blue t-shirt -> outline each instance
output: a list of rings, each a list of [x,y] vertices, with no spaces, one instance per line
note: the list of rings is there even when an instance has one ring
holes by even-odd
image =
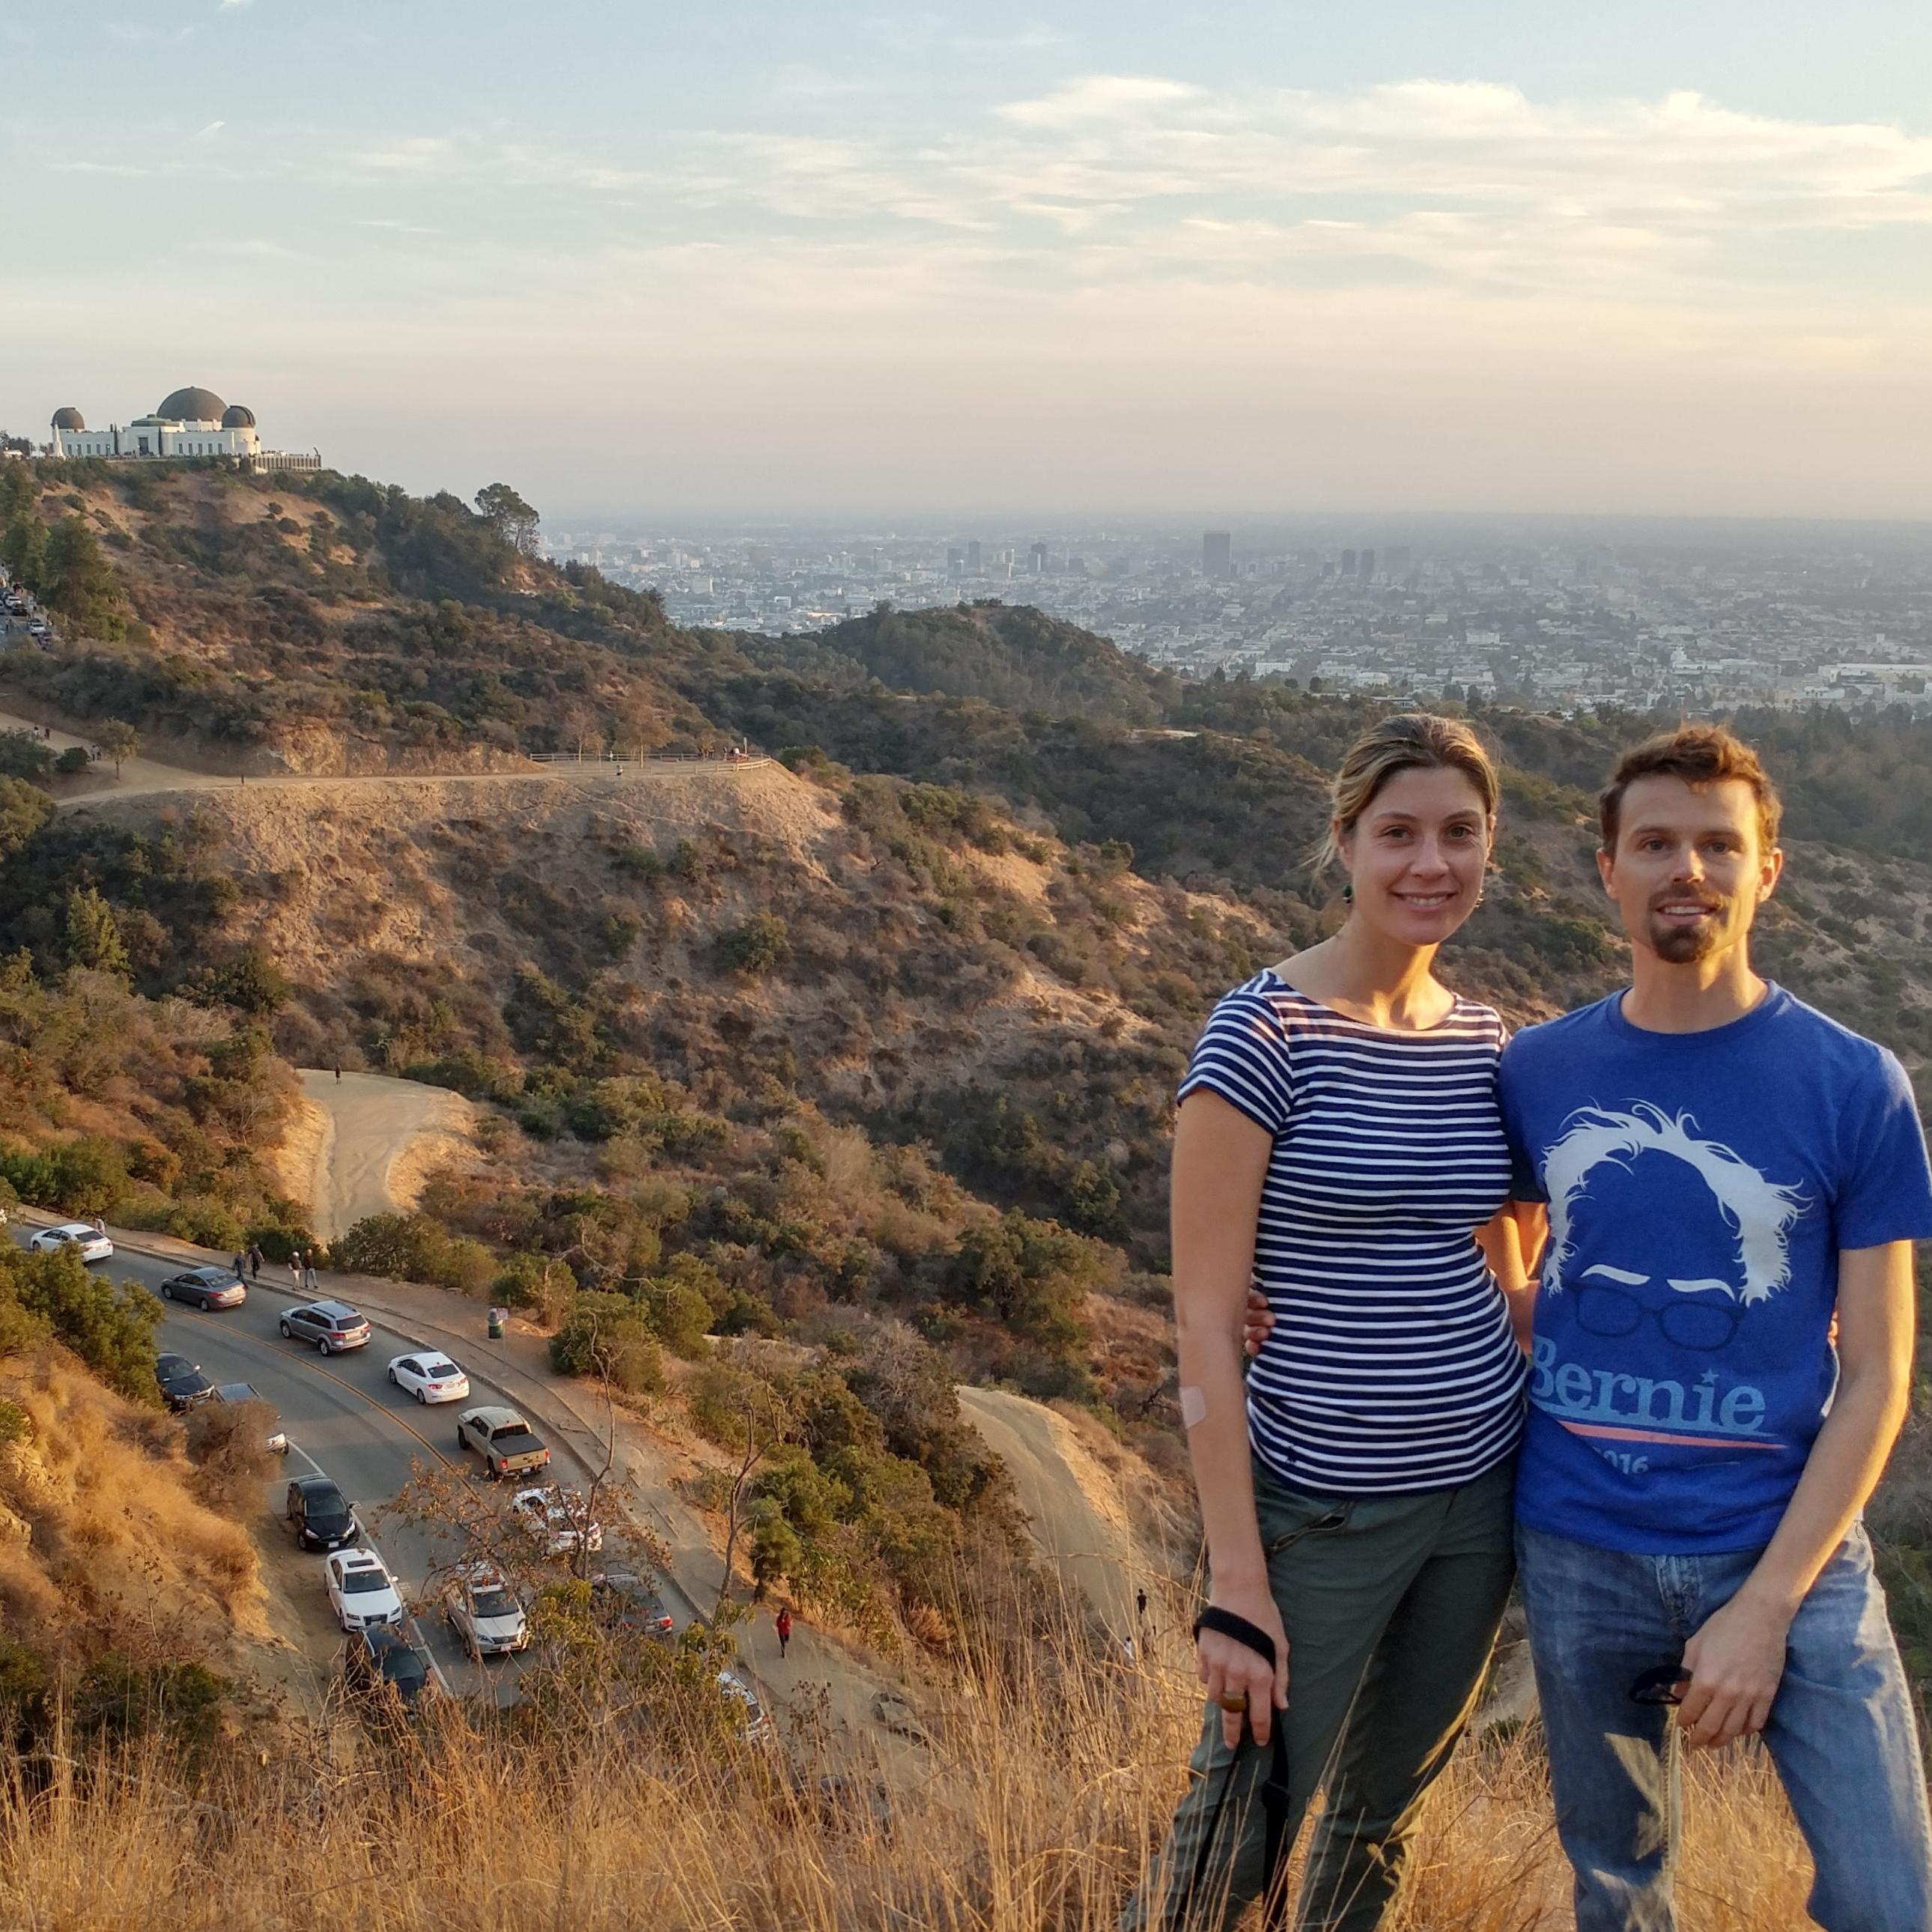
[[[1892,1055],[1773,986],[1753,1011],[1723,1028],[1688,1034],[1644,1031],[1623,1017],[1621,994],[1514,1036],[1502,1058],[1499,1088],[1520,1198],[1548,1201],[1552,1227],[1535,1312],[1528,1424],[1519,1472],[1518,1515],[1532,1528],[1606,1548],[1656,1555],[1754,1549],[1770,1540],[1796,1487],[1836,1384],[1831,1340],[1839,1252],[1932,1236],[1932,1176],[1907,1076]]]

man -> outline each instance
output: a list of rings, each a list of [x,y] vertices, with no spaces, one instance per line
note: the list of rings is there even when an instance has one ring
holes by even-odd
[[[1932,1932],[1932,1842],[1912,1705],[1860,1518],[1906,1411],[1914,1348],[1912,1241],[1932,1235],[1932,1182],[1909,1083],[1894,1058],[1759,977],[1749,962],[1751,922],[1780,878],[1778,796],[1754,753],[1720,728],[1688,725],[1627,753],[1601,799],[1600,875],[1632,943],[1631,985],[1603,1002],[1518,1035],[1503,1056],[1501,1088],[1523,1202],[1547,1202],[1549,1229],[1534,1310],[1529,1416],[1517,1490],[1519,1558],[1562,1840],[1574,1868],[1577,1932],[1672,1932],[1679,1743],[1705,1748],[1760,1732],[1780,1774],[1816,1866],[1810,1913],[1828,1932]]]

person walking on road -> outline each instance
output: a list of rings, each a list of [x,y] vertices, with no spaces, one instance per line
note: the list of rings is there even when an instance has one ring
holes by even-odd
[[[304,1256],[299,1250],[291,1253],[288,1264],[293,1285],[299,1292],[303,1285],[303,1270]]]
[[[775,1621],[775,1627],[780,1645],[782,1661],[785,1658],[792,1630],[792,1618],[788,1607],[782,1606],[777,1613]]]
[[[250,1280],[259,1283],[260,1270],[264,1256],[259,1244],[251,1244],[248,1253]]]
[[[238,1280],[241,1280],[244,1276],[246,1256],[238,1250],[231,1258],[231,1267]]]
[[[304,1254],[302,1258],[301,1279],[302,1290],[305,1294],[314,1295],[319,1291],[319,1279],[311,1254]]]

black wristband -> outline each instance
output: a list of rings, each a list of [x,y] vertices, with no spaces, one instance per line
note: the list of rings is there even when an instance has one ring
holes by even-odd
[[[1193,1634],[1197,1640],[1203,1628],[1209,1629],[1237,1641],[1261,1657],[1272,1670],[1276,1663],[1275,1643],[1268,1633],[1236,1613],[1210,1605],[1203,1610],[1194,1623]]]

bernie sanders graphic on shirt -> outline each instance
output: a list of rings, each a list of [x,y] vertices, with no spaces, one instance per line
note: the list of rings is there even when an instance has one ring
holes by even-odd
[[[1773,986],[1754,1011],[1727,1026],[1690,1035],[1646,1033],[1622,1018],[1621,995],[1517,1036],[1504,1052],[1499,1082],[1520,1198],[1546,1200],[1550,1218],[1531,1356],[1529,1422],[1519,1474],[1518,1514],[1534,1528],[1608,1547],[1656,1553],[1753,1548],[1774,1534],[1828,1406],[1837,1372],[1830,1339],[1840,1251],[1932,1235],[1932,1179],[1909,1083],[1894,1058]]]

